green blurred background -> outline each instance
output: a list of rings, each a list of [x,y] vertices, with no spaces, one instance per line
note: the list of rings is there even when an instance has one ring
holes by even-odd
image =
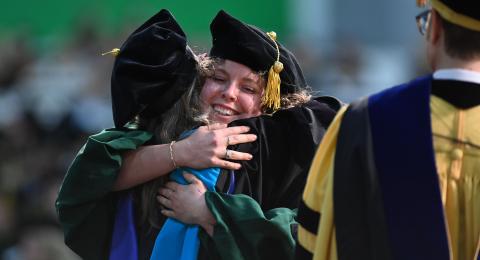
[[[48,44],[55,43],[75,36],[78,31],[88,26],[94,26],[100,34],[110,36],[119,35],[136,25],[140,24],[157,11],[163,8],[169,9],[175,16],[188,35],[193,44],[207,45],[209,40],[208,24],[219,9],[223,9],[237,17],[267,30],[275,30],[280,37],[287,32],[287,0],[266,0],[262,1],[244,0],[240,1],[224,0],[194,1],[143,1],[109,0],[98,1],[94,0],[72,1],[49,0],[39,1],[18,0],[16,1],[4,1],[0,10],[0,37],[5,38],[14,35],[28,36],[37,39],[48,40]]]

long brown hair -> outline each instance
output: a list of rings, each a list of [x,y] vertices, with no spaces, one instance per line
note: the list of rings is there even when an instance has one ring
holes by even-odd
[[[154,133],[154,143],[161,144],[169,143],[174,140],[178,140],[179,136],[185,131],[206,123],[206,115],[201,112],[201,107],[199,95],[201,89],[200,80],[196,79],[192,85],[171,108],[161,115],[155,118],[146,120],[141,118],[139,121],[139,127],[148,131]],[[156,199],[158,189],[168,181],[168,175],[164,175],[146,183],[140,187],[140,199],[139,203],[141,210],[140,219],[141,223],[149,223],[150,227],[160,228],[160,221],[161,217],[158,209],[159,205]]]

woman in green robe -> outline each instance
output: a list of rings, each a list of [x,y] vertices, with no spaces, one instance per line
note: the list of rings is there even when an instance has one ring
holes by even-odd
[[[309,165],[316,147],[339,106],[339,102],[331,98],[310,99],[305,93],[306,82],[294,56],[271,36],[252,26],[242,23],[221,10],[211,25],[213,45],[210,55],[216,59],[194,59],[185,43],[185,36],[170,14],[162,10],[133,33],[122,47],[116,60],[112,77],[112,96],[116,128],[90,137],[73,162],[65,178],[56,204],[60,220],[65,230],[66,244],[85,259],[106,259],[110,254],[118,200],[127,193],[133,194],[134,213],[138,259],[148,258],[156,236],[165,218],[159,213],[156,198],[158,188],[165,182],[163,177],[176,167],[205,168],[215,166],[225,169],[217,182],[217,193],[207,193],[206,199],[214,218],[200,224],[212,237],[202,234],[202,247],[199,257],[207,259],[218,258],[252,259],[278,255],[284,257],[293,253],[293,241],[290,223],[294,223],[294,212],[286,209],[296,209],[304,185]],[[196,118],[205,118],[209,120],[224,123],[199,127],[190,137],[173,143],[182,132],[200,124]],[[264,250],[271,241],[285,244],[274,250]],[[152,66],[152,62],[173,61],[172,65],[165,62],[159,66]],[[256,230],[255,237],[246,237],[248,230]],[[234,194],[244,194],[249,196],[226,196],[224,191]],[[136,118],[140,119],[137,125],[126,123]],[[276,85],[280,95],[265,94],[275,92]],[[273,115],[256,116],[274,111]],[[279,107],[273,102],[281,98]],[[198,113],[191,106],[200,108]],[[261,73],[272,69],[270,74]],[[228,126],[224,124],[237,120]]]

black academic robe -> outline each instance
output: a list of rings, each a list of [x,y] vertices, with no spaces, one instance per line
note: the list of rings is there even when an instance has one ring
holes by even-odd
[[[433,93],[460,107],[478,105],[479,90],[476,96],[471,83],[434,81],[431,76],[416,79],[406,84],[391,88],[351,104],[343,115],[338,132],[332,173],[328,176],[333,177],[333,221],[335,229],[336,255],[340,259],[450,259],[449,243],[435,162],[435,153],[433,147],[430,111],[430,95]],[[321,214],[318,208],[309,207],[305,201],[299,211],[300,225],[310,233],[316,235],[321,228],[323,216],[332,213],[326,211]],[[326,240],[317,238],[314,247],[307,250],[305,244],[299,243],[297,247],[297,259],[312,259],[312,250]],[[313,206],[317,190],[311,189],[304,195]],[[461,89],[470,92],[470,96],[457,93]]]
[[[252,161],[242,162],[242,169],[234,172],[225,171],[219,179],[216,186],[220,194],[228,189],[233,178],[234,194],[245,194],[254,200],[246,204],[259,203],[255,209],[266,210],[282,207],[294,209],[300,200],[311,160],[324,132],[334,117],[341,104],[335,99],[328,97],[320,97],[300,106],[278,111],[272,115],[266,115],[234,122],[229,125],[247,125],[258,138],[254,143],[238,145],[231,148],[251,153],[253,157]],[[107,137],[100,135],[92,136],[72,164],[66,176],[57,199],[56,206],[66,236],[65,243],[78,254],[86,259],[107,259],[109,253],[117,196],[111,189],[121,164],[121,153],[147,143],[152,136],[140,131],[126,132],[111,130]],[[139,259],[148,259],[158,230],[146,228],[143,222],[138,229]],[[219,250],[215,233],[213,239],[207,238],[203,235],[199,259],[213,259],[209,255],[223,256]],[[218,211],[213,208],[222,197],[208,196],[212,202],[209,206],[220,218],[222,214],[232,214],[228,207]],[[242,247],[237,247],[238,251],[243,251]],[[90,238],[95,237],[95,242]]]
[[[206,200],[218,223],[213,238],[209,238],[201,233],[202,245],[201,256],[205,256],[205,250],[209,255],[203,259],[211,259],[214,254],[216,259],[264,259],[273,258],[288,259],[293,257],[296,229],[295,210],[299,205],[311,162],[318,146],[325,132],[341,105],[337,100],[330,97],[320,97],[302,106],[279,111],[271,116],[263,116],[234,122],[230,125],[245,125],[251,127],[251,132],[258,136],[257,142],[239,145],[232,148],[237,150],[252,153],[254,159],[241,162],[242,168],[238,171],[232,171],[223,173],[216,188],[224,193],[206,195]],[[228,188],[232,173],[235,177],[235,187],[234,194],[245,194],[254,200],[248,201],[238,197],[234,198],[224,195]],[[238,207],[228,207],[233,204],[242,205]],[[248,211],[246,216],[241,213]]]

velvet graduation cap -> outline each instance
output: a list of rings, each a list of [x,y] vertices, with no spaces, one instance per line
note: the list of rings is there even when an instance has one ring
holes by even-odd
[[[259,72],[269,71],[267,81],[267,86],[261,104],[272,110],[277,110],[280,106],[280,94],[293,93],[299,89],[307,86],[306,82],[301,69],[294,55],[282,45],[276,41],[276,34],[273,32],[266,33],[254,26],[246,24],[233,17],[221,9],[211,23],[210,28],[212,36],[212,47],[210,51],[211,56],[234,61],[247,66],[254,71]]]
[[[132,33],[127,39],[120,49],[112,51],[117,56],[113,68],[111,82],[111,87],[113,114],[115,126],[119,129],[139,114],[144,117],[149,118],[157,116],[170,108],[192,84],[196,75],[196,57],[187,44],[185,34],[169,11],[161,10]]]
[[[417,5],[421,6],[425,6],[429,1],[431,5],[443,18],[452,23],[466,28],[472,30],[476,31],[480,31],[480,8],[478,8],[478,0],[417,0]]]

